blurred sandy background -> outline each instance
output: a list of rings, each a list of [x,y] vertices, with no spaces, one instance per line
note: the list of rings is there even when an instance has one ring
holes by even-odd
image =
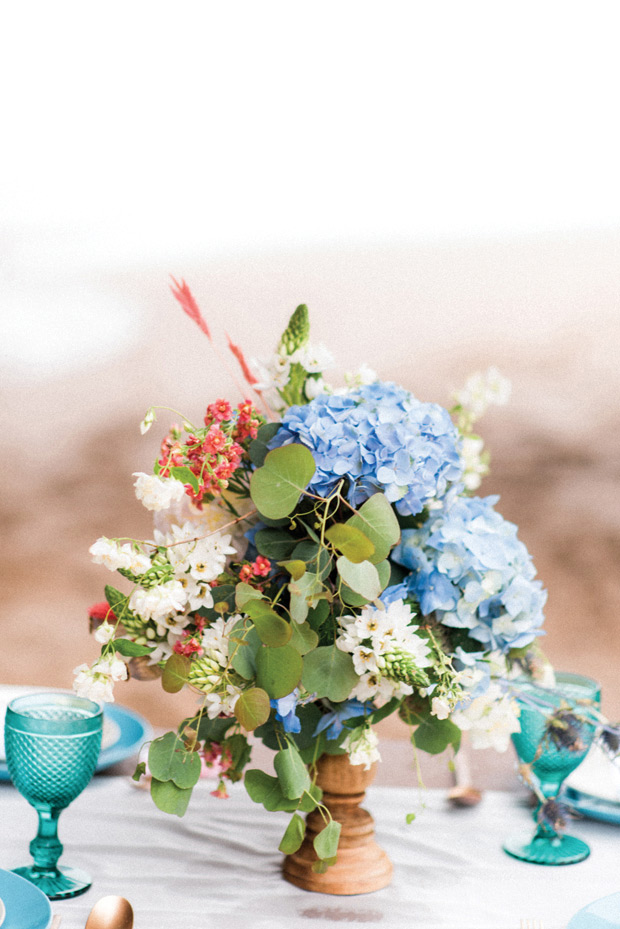
[[[4,461],[0,510],[1,617],[0,682],[70,686],[74,666],[98,653],[87,631],[86,611],[114,578],[90,562],[88,547],[99,535],[147,537],[150,516],[133,498],[132,471],[149,470],[161,436],[176,416],[163,412],[149,435],[141,438],[137,424],[153,402],[198,416],[217,395],[239,399],[206,341],[175,304],[167,287],[169,273],[187,279],[222,347],[226,330],[251,356],[268,356],[297,302],[310,306],[313,341],[325,341],[336,357],[332,381],[364,361],[425,399],[446,403],[471,372],[495,365],[513,381],[513,401],[479,422],[493,461],[481,493],[499,493],[502,514],[517,523],[549,593],[544,647],[556,667],[588,673],[602,681],[606,714],[619,719],[620,405],[620,193],[617,183],[612,5],[594,4],[586,18],[566,5],[522,6],[508,33],[493,3],[473,3],[465,13],[455,4],[437,15],[405,3],[375,15],[371,6],[342,4],[325,30],[326,5],[308,19],[284,4],[267,4],[261,18],[249,4],[239,20],[209,4],[189,5],[176,15],[136,4],[119,32],[115,6],[98,22],[77,4],[60,5],[60,19],[32,22],[13,14],[11,77],[20,94],[4,102],[15,145],[3,157],[0,364]],[[156,725],[173,725],[189,704],[187,695],[165,696],[158,683],[118,686],[118,700],[141,711]],[[486,752],[475,768],[487,782],[509,785],[513,762],[508,757],[490,765]],[[84,42],[50,50],[49,31],[61,43],[63,18],[82,27]],[[385,737],[402,738],[398,723],[385,722]],[[48,148],[44,158],[37,144],[43,132]],[[544,37],[562,36],[551,50]],[[27,41],[29,58],[15,52]]]

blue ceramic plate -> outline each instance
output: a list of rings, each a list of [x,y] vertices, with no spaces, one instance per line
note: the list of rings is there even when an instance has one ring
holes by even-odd
[[[588,818],[612,824],[620,825],[620,803],[603,798],[591,795],[568,786],[563,791],[563,799],[577,812]]]
[[[127,708],[114,704],[104,704],[104,734],[103,745],[97,765],[97,772],[132,757],[137,754],[142,744],[152,737],[152,729],[147,721],[138,714]],[[3,750],[0,756],[0,781],[10,780]],[[35,692],[32,688],[23,687],[23,693]],[[0,725],[3,725],[3,718],[0,718]],[[11,690],[17,691],[18,687]]]
[[[620,929],[620,893],[615,893],[592,903],[580,910],[569,922],[567,929]]]
[[[49,900],[40,890],[28,881],[12,872],[0,869],[0,896],[6,908],[6,917],[1,929],[48,929],[52,919],[52,913]]]

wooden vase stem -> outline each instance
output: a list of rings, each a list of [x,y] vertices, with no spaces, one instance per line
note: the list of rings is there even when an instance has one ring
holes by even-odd
[[[283,867],[283,874],[286,880],[305,890],[340,895],[351,895],[371,892],[389,885],[394,868],[387,855],[374,840],[374,822],[370,814],[360,806],[364,799],[366,789],[374,779],[375,765],[367,772],[359,765],[351,765],[347,754],[334,756],[324,755],[318,762],[317,784],[323,789],[323,803],[329,810],[334,820],[340,822],[342,827],[336,861],[324,874],[317,874],[312,869],[313,864],[318,860],[312,844],[315,836],[325,825],[323,818],[317,810],[308,814],[306,836],[300,850],[286,857]]]

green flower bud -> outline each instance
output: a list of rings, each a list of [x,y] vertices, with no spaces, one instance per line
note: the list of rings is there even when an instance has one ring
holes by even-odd
[[[305,345],[308,341],[310,328],[309,321],[308,309],[306,305],[302,304],[297,307],[293,313],[286,329],[282,336],[280,343],[280,347],[284,349],[287,355],[291,355],[298,349]]]

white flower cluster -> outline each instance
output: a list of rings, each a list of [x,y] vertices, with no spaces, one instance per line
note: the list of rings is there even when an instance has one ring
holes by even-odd
[[[122,544],[102,536],[90,547],[89,551],[95,564],[102,564],[110,571],[126,570],[138,577],[144,574],[151,566],[151,559],[141,551],[134,548],[131,543]]]
[[[204,630],[201,644],[204,650],[204,656],[216,663],[223,669],[227,667],[229,660],[229,638],[234,628],[242,618],[240,614],[233,614],[227,619],[219,618]],[[241,693],[241,689],[233,684],[228,683],[223,691],[221,687],[205,695],[204,700],[209,718],[214,719],[220,715],[231,716],[238,698]],[[212,678],[215,688],[223,679],[215,672]]]
[[[473,749],[493,748],[499,752],[505,752],[509,746],[511,734],[520,730],[518,704],[506,694],[498,683],[492,682],[483,694],[472,699],[462,708],[452,714],[451,719],[462,731],[469,731]]]
[[[136,498],[141,501],[146,508],[152,511],[167,510],[173,503],[181,501],[185,494],[185,485],[174,478],[162,478],[157,475],[140,472],[136,472],[132,475],[137,478],[134,484]]]
[[[339,618],[340,634],[336,640],[336,647],[352,655],[354,667],[360,679],[349,696],[363,702],[377,697],[387,701],[394,696],[400,697],[413,693],[412,685],[388,678],[382,673],[386,663],[384,656],[399,648],[413,658],[417,667],[423,669],[432,665],[428,644],[424,638],[415,634],[419,627],[411,624],[413,616],[410,606],[397,599],[384,609],[368,606],[364,607],[358,616],[346,615]]]
[[[471,435],[464,435],[462,439],[461,454],[461,459],[463,467],[463,473],[462,480],[466,489],[470,491],[476,490],[480,486],[482,478],[488,473],[489,469],[488,463],[483,455],[484,443],[480,437]]]
[[[369,727],[362,726],[352,730],[343,741],[342,746],[345,749],[349,756],[350,763],[354,765],[364,765],[364,770],[369,770],[373,763],[382,759],[378,749],[378,738],[375,732]]]
[[[127,679],[128,675],[125,663],[119,657],[101,657],[90,668],[88,664],[82,664],[74,669],[75,679],[73,685],[73,689],[78,696],[98,702],[114,702],[113,687],[115,682]]]
[[[506,378],[494,367],[490,367],[485,373],[478,372],[469,377],[463,388],[454,394],[456,402],[470,414],[472,421],[483,415],[490,405],[503,405],[507,403],[510,397],[511,387],[510,381]]]
[[[201,539],[195,539],[196,526],[189,521],[180,526],[172,526],[166,534],[156,530],[154,535],[157,545],[166,548],[166,555],[173,572],[173,577],[154,586],[136,588],[131,595],[129,602],[130,609],[145,621],[153,620],[159,634],[166,637],[171,649],[190,620],[190,614],[203,606],[208,607],[214,606],[210,582],[216,579],[225,568],[227,556],[237,553],[231,545],[231,536],[217,532]],[[151,660],[159,661],[166,656],[165,652],[160,655],[159,651],[151,655]]]
[[[309,375],[317,375],[306,379],[304,390],[307,400],[311,400],[326,390],[326,385],[321,375],[333,362],[333,356],[323,344],[315,346],[308,344],[298,349],[289,355],[284,347],[280,348],[272,357],[266,365],[256,361],[253,362],[259,376],[259,383],[255,385],[257,389],[266,392],[282,390],[289,383],[292,365],[300,364]],[[275,398],[271,394],[269,402],[274,409],[281,408],[282,402],[280,398]]]

